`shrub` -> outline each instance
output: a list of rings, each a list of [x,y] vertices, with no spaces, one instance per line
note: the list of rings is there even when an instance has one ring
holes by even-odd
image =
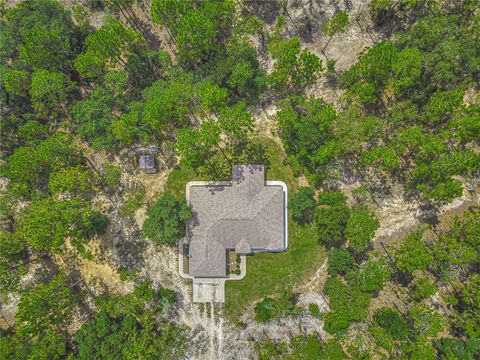
[[[441,359],[445,359],[472,360],[475,358],[475,355],[479,356],[480,346],[480,341],[477,339],[470,339],[466,342],[458,339],[452,338],[444,338],[439,340],[435,341],[435,346],[438,350]]]
[[[345,227],[350,216],[350,210],[346,203],[346,197],[340,192],[325,192],[320,195],[314,214],[315,222],[319,236],[319,240],[324,243],[334,241],[343,240]]]
[[[256,304],[255,309],[255,318],[257,322],[265,323],[273,320],[279,318],[283,318],[297,314],[298,310],[294,303],[294,295],[289,289],[283,292],[275,299],[267,297],[260,302]]]
[[[302,187],[296,192],[292,198],[289,203],[289,209],[291,212],[293,219],[299,222],[311,222],[312,218],[312,213],[315,203],[314,197],[315,191],[310,187]]]
[[[264,323],[268,322],[274,319],[276,315],[276,302],[273,298],[265,297],[261,302],[257,303],[254,309],[255,313],[255,319],[257,322]]]
[[[352,321],[348,313],[348,310],[344,309],[343,310],[333,311],[326,314],[324,320],[324,328],[328,333],[335,334],[346,330]]]
[[[368,246],[379,226],[379,222],[374,213],[369,210],[366,206],[361,206],[352,212],[345,229],[345,236],[349,241],[350,245],[358,252],[364,252]]]
[[[107,186],[112,190],[116,190],[120,185],[121,178],[121,174],[122,170],[120,166],[111,164],[105,164],[103,167],[103,172],[104,174],[103,179],[106,185]]]
[[[431,282],[428,277],[427,278],[426,276],[415,279],[412,284],[413,288],[412,291],[414,299],[417,300],[425,299],[436,293],[437,289],[435,285],[431,283]]]
[[[432,254],[422,240],[422,232],[416,232],[405,239],[398,250],[395,254],[396,265],[403,273],[410,274],[416,270],[425,270],[433,261]]]
[[[130,193],[129,192],[126,199],[121,209],[121,214],[124,216],[132,217],[134,216],[136,211],[142,206],[143,199],[145,195],[145,190],[142,186],[141,188],[137,189]]]
[[[370,292],[372,291],[377,292],[382,290],[386,282],[390,280],[391,272],[387,262],[385,258],[381,258],[377,260],[370,259],[364,264],[363,264],[361,268],[351,272],[352,273],[347,274],[348,279],[351,284],[359,288],[361,291]]]
[[[328,273],[333,276],[333,275],[340,274],[344,275],[350,270],[351,270],[355,262],[353,254],[346,249],[340,248],[338,249],[333,249],[329,252],[328,257]]]
[[[408,338],[409,332],[409,326],[397,311],[391,308],[383,308],[377,310],[374,315],[374,320],[393,338],[397,340],[404,340]]]
[[[434,337],[442,330],[444,326],[444,322],[442,317],[439,312],[429,308],[428,306],[422,303],[417,304],[410,310],[409,315],[413,321],[413,328],[417,336]]]
[[[319,318],[320,316],[320,310],[317,304],[311,303],[308,307],[310,315],[313,317]]]

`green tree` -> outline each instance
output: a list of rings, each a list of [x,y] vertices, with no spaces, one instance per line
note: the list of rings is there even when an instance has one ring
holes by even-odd
[[[121,183],[121,178],[122,170],[121,166],[113,164],[105,164],[103,167],[103,180],[106,186],[107,186],[114,191],[116,191],[117,190]]]
[[[268,49],[272,56],[275,60],[273,72],[269,75],[268,80],[274,90],[283,93],[287,93],[291,91],[298,91],[302,88],[314,84],[323,68],[322,62],[317,56],[306,49],[301,50],[300,40],[297,37],[283,40],[276,40],[270,43]]]
[[[74,167],[67,167],[55,172],[50,173],[48,186],[51,193],[53,194],[68,193],[71,195],[79,195],[88,196],[92,190],[93,183],[93,179],[88,168],[82,165]]]
[[[344,232],[350,215],[350,210],[346,204],[346,197],[340,192],[322,192],[318,201],[314,213],[314,220],[319,237],[319,241],[326,243],[329,242],[334,242],[343,240],[344,236]]]
[[[58,201],[47,198],[40,200],[36,200],[32,202],[31,206],[24,210],[21,215],[18,226],[18,236],[25,240],[37,251],[50,251],[56,253],[61,252],[61,248],[66,238],[71,237],[73,245],[82,253],[84,253],[83,243],[89,241],[94,235],[104,233],[106,228],[107,222],[106,217],[98,212],[93,210],[90,205],[79,199],[59,200]]]
[[[5,231],[0,231],[0,285],[2,289],[2,292],[16,290],[20,280],[20,276],[27,272],[27,268],[25,260],[29,259],[25,241],[13,233]]]
[[[431,252],[422,240],[422,232],[418,231],[405,238],[400,247],[395,253],[396,266],[403,272],[407,274],[412,274],[416,270],[426,270],[428,266],[433,263],[433,258]]]
[[[80,137],[90,143],[93,149],[98,150],[113,150],[117,145],[113,136],[113,122],[116,118],[115,113],[123,110],[125,106],[124,92],[127,85],[127,77],[125,73],[121,72],[114,72],[106,75],[103,81],[103,86],[97,88],[85,99],[75,102],[72,107],[71,112],[73,118],[78,125],[77,130]]]
[[[143,91],[143,96],[145,100],[143,112],[142,114],[144,131],[148,133],[151,138],[163,138],[171,131],[175,128],[179,128],[188,125],[188,115],[192,112],[193,104],[193,86],[191,77],[187,75],[183,75],[171,81],[165,81],[161,80],[157,81],[150,87]]]
[[[157,201],[152,206],[147,209],[147,217],[143,225],[142,232],[143,235],[161,245],[173,245],[185,232],[185,223],[192,215],[191,211],[185,200],[177,200],[171,193],[163,193]]]
[[[358,252],[364,252],[368,246],[380,224],[374,213],[365,206],[360,206],[353,210],[345,228],[345,236],[351,246]]]
[[[329,37],[326,44],[323,48],[323,52],[327,48],[334,35],[345,32],[349,28],[350,22],[348,15],[345,11],[339,11],[329,20],[323,24],[323,30],[325,34]]]
[[[431,309],[423,303],[417,303],[409,312],[409,316],[411,317],[413,324],[413,329],[418,337],[436,337],[439,332],[443,329],[444,325],[443,319],[441,315],[436,311]]]
[[[30,84],[29,73],[25,70],[8,70],[4,72],[3,71],[1,76],[1,80],[6,92],[12,95],[25,97],[29,95],[28,94],[30,88]]]
[[[412,290],[413,296],[415,300],[427,299],[428,298],[432,295],[436,293],[437,289],[436,287],[430,280],[427,276],[422,276],[424,277],[419,277],[415,279],[412,283]]]
[[[297,191],[289,202],[289,209],[291,212],[293,219],[301,223],[304,222],[311,222],[313,215],[313,210],[315,205],[315,201],[314,197],[316,192],[310,187],[302,187]]]
[[[112,69],[120,65],[125,65],[127,56],[135,51],[137,46],[141,46],[142,40],[140,35],[130,28],[124,26],[119,20],[113,19],[110,19],[99,29],[88,35],[85,41],[85,51],[76,58],[75,63],[75,67],[80,74],[85,77],[97,77],[105,73],[108,69]]]
[[[336,333],[341,332],[347,328],[352,322],[364,320],[368,314],[368,309],[371,299],[371,295],[361,291],[356,287],[345,284],[342,280],[337,277],[328,277],[323,289],[324,294],[328,297],[331,312],[326,314],[325,321],[325,330],[331,333]]]
[[[327,104],[321,99],[298,97],[292,97],[285,101],[276,116],[277,128],[288,156],[294,163],[298,164],[300,168],[294,170],[315,174],[320,167],[325,165],[339,153],[340,148],[334,139],[333,130],[334,124],[337,118],[336,112],[332,104]]]
[[[329,252],[328,257],[328,271],[329,275],[335,276],[336,274],[340,274],[344,275],[348,273],[353,267],[355,263],[355,260],[353,255],[349,250],[341,248],[333,249]]]
[[[25,190],[21,194],[28,197],[32,195],[31,190],[47,190],[49,175],[52,172],[58,171],[67,166],[74,166],[82,163],[82,159],[80,153],[71,136],[60,133],[56,133],[47,139],[32,147],[20,147],[8,158],[5,170],[5,175],[14,183]]]
[[[381,308],[376,311],[373,318],[378,325],[385,329],[388,334],[394,339],[399,340],[406,340],[409,336],[409,325],[395,309],[391,308]]]
[[[347,278],[352,285],[365,292],[378,292],[382,290],[386,282],[390,280],[391,273],[389,265],[385,258],[375,259],[371,258],[358,269],[356,269],[347,275]]]
[[[197,2],[169,1],[156,0],[152,2],[151,10],[152,22],[163,25],[168,29],[171,38],[178,50],[178,55],[180,62],[190,68],[196,67],[205,63],[221,54],[223,50],[222,45],[229,34],[232,21],[234,17],[235,5],[233,1],[213,2]]]
[[[70,82],[63,74],[59,73],[51,72],[47,70],[40,69],[33,72],[30,91],[33,106],[39,117],[43,118],[52,117],[54,118],[59,116],[60,111],[62,111],[69,93],[75,88],[75,83]]]

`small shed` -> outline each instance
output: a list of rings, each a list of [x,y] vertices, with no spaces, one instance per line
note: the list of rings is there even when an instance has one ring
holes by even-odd
[[[139,161],[139,167],[147,173],[151,174],[156,172],[155,163],[155,159],[153,155],[149,154],[140,154],[138,159]]]
[[[159,153],[159,148],[156,146],[151,146],[137,150],[136,155],[137,153],[138,164],[139,168],[143,170],[148,174],[156,173],[157,171],[156,167],[155,154]]]

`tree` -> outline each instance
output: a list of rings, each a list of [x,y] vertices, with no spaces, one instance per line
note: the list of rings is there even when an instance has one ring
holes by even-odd
[[[413,329],[417,337],[434,337],[443,329],[444,325],[442,316],[435,310],[430,309],[426,304],[422,303],[418,303],[412,307],[409,312],[409,315],[412,320],[413,324]]]
[[[72,243],[81,253],[84,253],[83,243],[89,241],[94,235],[104,233],[107,225],[107,220],[105,216],[98,212],[93,210],[90,205],[79,199],[57,200],[47,198],[33,201],[30,207],[24,210],[19,221],[18,228],[18,236],[25,240],[37,251],[50,251],[54,253],[59,253],[64,242],[67,237],[71,237]]]
[[[0,231],[0,287],[2,288],[2,292],[16,290],[20,281],[20,277],[26,272],[27,268],[24,261],[28,259],[28,254],[25,241],[13,233],[5,231]]]
[[[441,358],[460,360],[460,359],[469,360],[474,360],[475,356],[478,356],[479,351],[479,347],[478,342],[473,339],[465,342],[465,341],[453,338],[443,338],[435,341],[435,345]]]
[[[323,51],[325,51],[334,35],[345,32],[348,28],[350,24],[348,14],[344,11],[339,11],[329,20],[323,24],[323,31],[329,38],[326,44],[323,48]]]
[[[364,252],[368,246],[380,224],[374,213],[370,211],[367,207],[363,205],[353,210],[345,228],[345,236],[351,246],[358,252]]]
[[[347,278],[352,285],[365,292],[378,292],[382,290],[386,282],[390,280],[391,273],[389,265],[384,257],[376,260],[371,258],[358,269],[356,269],[347,275]]]
[[[268,50],[276,61],[274,64],[274,71],[268,76],[268,80],[274,90],[284,94],[290,91],[298,91],[302,88],[314,84],[323,68],[322,62],[317,56],[306,49],[301,50],[300,40],[297,37],[283,40],[275,40],[269,44]]]
[[[417,270],[426,270],[427,267],[433,263],[433,258],[431,252],[422,240],[422,232],[417,231],[406,238],[402,243],[399,249],[395,253],[396,266],[403,272],[406,274],[410,274]]]
[[[299,164],[299,169],[294,170],[315,174],[320,167],[326,165],[338,154],[340,149],[334,138],[333,130],[334,124],[337,118],[337,114],[332,104],[327,104],[322,99],[299,97],[291,97],[283,103],[281,109],[277,112],[276,119],[278,132],[283,142],[287,154],[295,163]]]
[[[9,70],[2,72],[1,79],[2,83],[5,88],[5,91],[10,94],[16,96],[23,96],[23,97],[27,96],[28,92],[30,88],[30,84],[29,73],[25,70]]]
[[[56,194],[67,193],[71,195],[88,196],[92,190],[93,182],[92,176],[88,168],[82,165],[74,167],[67,167],[55,172],[50,173],[48,186],[51,193]]]
[[[212,68],[211,75],[215,82],[229,91],[229,98],[231,102],[242,101],[249,103],[255,100],[263,94],[267,86],[267,78],[266,71],[260,67],[257,57],[257,52],[253,46],[246,40],[239,40],[233,39],[227,45],[227,56],[218,60],[218,61]]]
[[[380,326],[385,329],[388,334],[394,339],[399,340],[406,340],[409,336],[409,326],[407,323],[398,312],[392,308],[382,308],[375,311],[374,318],[375,322]]]
[[[143,235],[161,245],[173,245],[185,232],[185,223],[192,215],[191,211],[185,200],[177,200],[171,193],[163,193],[157,201],[152,206],[147,209],[147,217],[143,225],[142,232]]]
[[[140,35],[130,28],[124,26],[119,20],[113,19],[109,19],[101,28],[88,35],[85,41],[86,50],[75,59],[75,67],[80,74],[85,77],[97,77],[103,74],[109,69],[115,68],[119,64],[125,65],[126,57],[135,51],[136,47],[143,43]]]
[[[115,191],[120,186],[121,182],[121,178],[122,170],[121,166],[112,164],[105,164],[103,167],[103,180],[106,186],[108,186],[111,190]]]
[[[32,78],[30,92],[33,107],[37,113],[38,116],[42,118],[52,117],[54,118],[58,117],[63,105],[67,99],[68,95],[75,87],[75,83],[71,83],[63,74],[59,73],[51,72],[47,70],[40,69],[33,73]]]
[[[21,297],[16,315],[16,330],[21,336],[42,334],[52,330],[55,334],[58,330],[57,326],[68,321],[69,316],[75,305],[75,300],[61,272],[53,278],[50,282],[40,285],[31,291],[26,293]]]
[[[153,22],[163,25],[168,29],[169,33],[179,52],[178,56],[181,63],[190,68],[196,67],[206,63],[221,54],[223,50],[222,46],[230,33],[230,27],[234,17],[235,5],[232,1],[191,3],[180,1],[165,1],[157,0],[152,3],[151,10],[151,14]]]
[[[95,320],[84,325],[75,335],[75,339],[78,345],[78,359],[116,359],[124,357],[127,349],[132,346],[132,337],[137,337],[139,329],[135,319],[131,316],[125,316],[117,319],[111,318],[104,312],[99,312],[96,317]]]
[[[419,277],[415,279],[412,283],[413,298],[416,300],[426,299],[430,297],[432,295],[436,293],[437,289],[437,288],[430,280],[427,276],[422,276],[424,277]]]
[[[81,35],[80,29],[72,23],[69,12],[57,2],[51,1],[43,1],[39,2],[29,2],[21,3],[7,10],[4,18],[6,31],[2,31],[2,45],[5,44],[6,49],[0,53],[8,59],[16,59],[18,55],[31,67],[44,69],[55,72],[60,71],[66,74],[71,67],[71,61],[78,52]]]
[[[323,289],[324,294],[328,297],[331,312],[326,315],[325,322],[325,330],[334,333],[340,332],[346,329],[352,322],[364,320],[368,314],[368,309],[371,299],[371,295],[361,291],[356,287],[350,286],[337,277],[328,277]]]
[[[177,142],[175,145],[176,152],[181,156],[186,165],[191,167],[201,173],[205,173],[216,174],[216,164],[212,160],[218,150],[220,139],[220,130],[216,123],[212,121],[203,121],[199,128],[195,129],[190,127],[176,130]]]
[[[328,257],[328,271],[329,275],[334,276],[338,274],[344,275],[348,273],[352,269],[355,262],[354,256],[349,250],[341,248],[333,249],[329,252]]]
[[[372,104],[378,102],[383,87],[390,78],[392,65],[396,60],[398,56],[398,51],[391,42],[380,42],[361,55],[357,63],[341,76],[342,85],[348,89],[348,93],[358,99],[361,103]]]
[[[346,197],[340,192],[322,192],[318,201],[314,213],[314,220],[319,236],[319,241],[323,243],[341,241],[344,237],[344,233],[350,214],[350,210],[346,204]]]
[[[161,80],[157,81],[150,87],[143,91],[143,96],[145,100],[142,116],[144,132],[148,133],[151,138],[155,139],[163,138],[171,131],[175,128],[180,128],[188,125],[188,117],[192,110],[193,106],[193,79],[188,75],[182,75],[170,81],[165,81]]]
[[[124,109],[125,103],[124,93],[127,85],[127,77],[125,73],[121,72],[114,72],[106,75],[103,80],[103,86],[97,88],[85,99],[75,102],[70,110],[73,118],[78,124],[77,130],[80,137],[90,143],[93,149],[98,150],[113,150],[117,145],[113,136],[113,122],[116,118],[115,113]]]
[[[75,166],[82,163],[82,159],[79,151],[70,135],[60,133],[56,133],[47,139],[32,147],[20,147],[8,158],[5,171],[5,175],[10,178],[13,184],[18,184],[21,189],[23,187],[22,196],[30,196],[32,190],[47,190],[49,175],[51,172],[58,171],[67,166]]]
[[[307,223],[312,221],[313,214],[313,210],[315,205],[315,201],[314,197],[316,192],[310,187],[301,187],[294,195],[289,202],[289,209],[291,212],[293,219],[301,223],[307,222]]]

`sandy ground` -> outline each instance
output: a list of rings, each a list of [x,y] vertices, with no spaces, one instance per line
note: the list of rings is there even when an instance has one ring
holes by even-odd
[[[322,321],[304,313],[295,319],[286,319],[271,324],[261,325],[250,320],[241,328],[223,321],[221,305],[213,305],[211,309],[191,302],[191,282],[180,278],[177,272],[177,255],[175,249],[158,247],[150,242],[139,239],[138,230],[144,221],[146,205],[161,192],[172,167],[165,165],[158,174],[149,175],[138,172],[126,175],[121,180],[126,188],[138,183],[146,188],[145,204],[137,211],[134,221],[127,224],[120,219],[111,205],[105,205],[106,209],[117,216],[109,234],[93,246],[104,255],[101,261],[79,260],[81,277],[88,283],[97,277],[109,286],[109,291],[121,293],[131,291],[132,284],[121,281],[115,269],[117,259],[125,257],[116,247],[123,242],[127,248],[141,242],[141,257],[137,264],[139,276],[151,279],[155,286],[165,286],[173,289],[178,293],[179,303],[174,320],[187,325],[192,329],[190,335],[190,348],[187,357],[193,359],[245,359],[252,355],[252,342],[266,337],[279,340],[286,340],[294,334],[317,332],[324,336]],[[356,60],[360,52],[383,37],[373,31],[366,10],[367,2],[360,0],[341,1],[327,0],[296,0],[289,2],[286,27],[289,34],[305,36],[304,45],[323,59],[335,59],[337,71],[348,69]],[[376,212],[381,224],[373,240],[377,248],[379,241],[390,243],[403,237],[418,225],[419,221],[427,216],[415,203],[405,200],[401,190],[380,202]],[[326,263],[322,263],[317,270],[314,276],[296,290],[299,295],[298,304],[307,307],[311,302],[316,304],[325,312],[329,307],[319,292],[326,278]],[[326,49],[322,50],[328,40],[319,29],[319,24],[340,9],[347,10],[353,20],[352,25],[346,33],[335,36]],[[258,105],[252,109],[257,127],[261,134],[279,140],[275,133],[274,117],[277,110],[275,105]],[[312,95],[320,96],[338,107],[341,94],[323,77],[307,92]],[[462,198],[439,210],[440,216],[447,217],[461,212],[470,204],[479,204],[479,196],[466,193]],[[2,305],[0,322],[13,322],[18,300],[12,293],[7,302]],[[171,51],[165,32],[157,28],[148,28],[160,44]],[[99,153],[91,153],[92,159],[99,168],[106,162],[124,163],[121,157],[111,160]],[[373,307],[383,306],[394,290],[388,286],[372,303]],[[103,14],[94,12],[90,18],[96,27],[102,26]],[[308,32],[297,24],[312,24],[313,31]],[[148,19],[143,11],[135,10],[143,22]],[[301,178],[302,185],[308,185],[307,179]],[[108,200],[103,198],[102,203],[108,204]],[[27,281],[32,271],[23,281]],[[259,59],[264,63],[267,59]]]

